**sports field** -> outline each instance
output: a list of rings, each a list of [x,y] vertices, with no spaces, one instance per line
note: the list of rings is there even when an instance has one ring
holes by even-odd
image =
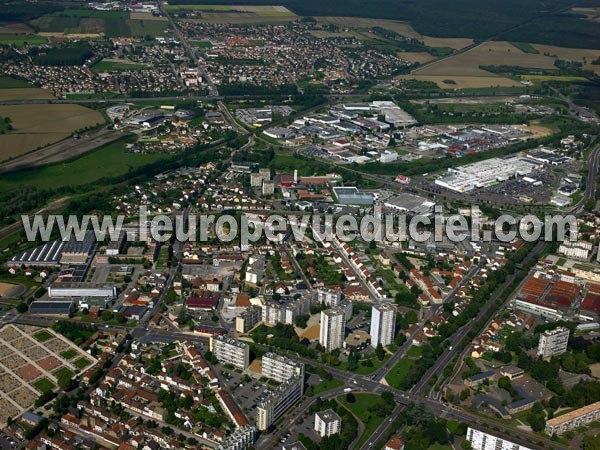
[[[11,119],[14,130],[0,138],[0,161],[23,154],[42,146],[64,139],[77,130],[102,123],[104,123],[104,118],[99,112],[77,105],[59,104],[61,105],[10,105],[0,106],[0,117],[7,117]],[[5,90],[0,90],[1,95]]]
[[[123,60],[110,60],[104,59],[93,66],[91,70],[98,71],[118,71],[139,70],[148,68],[148,66],[144,64],[139,64],[130,62]]]

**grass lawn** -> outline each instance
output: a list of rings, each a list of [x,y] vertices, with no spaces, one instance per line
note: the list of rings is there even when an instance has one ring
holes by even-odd
[[[207,41],[192,41],[191,44],[199,48],[205,49],[209,49],[213,47],[212,46],[211,42]]]
[[[386,376],[385,378],[389,385],[395,388],[399,388],[401,382],[407,374],[411,366],[415,364],[415,359],[405,359],[400,360],[392,369]]]
[[[91,363],[89,360],[83,357],[82,357],[78,359],[73,363],[79,370],[81,370],[89,366]]]
[[[34,387],[38,389],[41,393],[45,393],[52,392],[56,387],[50,380],[44,377],[38,380],[33,383]]]
[[[333,389],[338,388],[344,385],[344,381],[337,379],[333,379],[331,380],[324,380],[317,384],[313,386],[309,386],[308,390],[312,391],[312,395],[316,395],[325,391]]]
[[[361,375],[367,375],[372,373],[379,369],[390,357],[390,355],[386,353],[383,361],[381,361],[373,354],[368,358],[364,360],[362,359],[359,361],[357,369],[351,372]],[[348,371],[348,367],[347,362],[342,362],[339,367],[341,370]],[[373,365],[371,366],[366,366],[361,363],[366,360],[370,360]]]
[[[38,168],[25,170],[3,175],[0,180],[0,191],[8,191],[24,184],[41,188],[57,188],[65,186],[78,186],[92,183],[105,177],[112,177],[124,174],[132,170],[166,157],[158,154],[144,155],[125,152],[125,144],[131,140],[125,138],[109,144],[75,159]]]
[[[444,445],[438,444],[440,443],[436,443],[426,449],[429,450],[453,450],[453,448],[452,446],[448,444]]]
[[[0,34],[0,45],[11,45],[17,47],[22,47],[27,44],[34,45],[43,44],[47,42],[47,39],[41,36],[33,35],[20,35],[4,34]]]
[[[52,338],[53,336],[51,333],[45,330],[43,330],[34,334],[34,338],[40,342],[44,342]]]
[[[24,88],[28,88],[32,87],[32,85],[25,81],[9,77],[0,77],[0,89],[9,89]]]
[[[64,359],[69,360],[73,358],[78,355],[78,352],[76,350],[72,349],[68,349],[60,354]]]
[[[407,356],[410,357],[418,358],[418,357],[422,356],[423,349],[420,347],[412,345],[408,350],[407,352]]]
[[[129,63],[125,63],[108,61],[100,61],[92,67],[92,70],[97,71],[118,71],[139,70],[148,68],[148,66],[144,64]]]
[[[348,403],[345,396],[338,397],[338,401],[346,408],[352,412],[365,426],[364,431],[359,440],[355,448],[361,448],[362,446],[378,427],[383,422],[384,418],[373,415],[372,412],[382,401],[380,396],[375,394],[355,394],[356,401],[353,403]]]

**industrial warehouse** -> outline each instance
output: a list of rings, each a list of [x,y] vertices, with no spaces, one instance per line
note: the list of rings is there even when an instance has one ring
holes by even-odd
[[[455,168],[448,168],[448,174],[434,181],[436,185],[458,192],[468,192],[478,188],[488,187],[501,182],[509,180],[513,177],[529,175],[543,167],[542,163],[520,157],[509,157],[505,158],[493,158],[475,163]]]

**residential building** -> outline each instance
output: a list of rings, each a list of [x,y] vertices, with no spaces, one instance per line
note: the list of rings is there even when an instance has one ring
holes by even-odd
[[[230,364],[237,368],[244,370],[249,366],[249,347],[247,343],[242,342],[220,335],[212,335],[210,338],[210,350],[220,363]]]
[[[383,449],[384,450],[403,450],[404,448],[404,441],[398,437],[394,436],[388,441]]]
[[[278,382],[282,383],[294,377],[298,377],[302,380],[304,380],[304,364],[293,360],[289,358],[269,352],[263,355],[262,360],[262,375]]]
[[[336,349],[343,347],[346,321],[346,314],[344,309],[337,307],[336,308],[325,310],[321,312],[320,323],[320,337],[319,341],[326,351],[330,352]]]
[[[339,305],[341,301],[342,296],[340,291],[337,291],[332,289],[322,288],[318,288],[317,291],[317,301],[320,303],[325,305],[329,307],[335,307]]]
[[[259,403],[257,407],[257,426],[260,431],[265,431],[275,422],[294,404],[301,399],[303,392],[303,383],[305,382],[298,377],[295,377],[288,380],[269,393],[266,399]]]
[[[315,423],[314,428],[317,432],[322,438],[328,436],[334,435],[339,433],[341,428],[341,420],[340,416],[331,409],[326,409],[328,410],[317,412],[315,415]]]
[[[570,331],[569,329],[563,327],[559,327],[553,330],[547,330],[541,334],[538,348],[537,355],[544,358],[562,354],[566,352],[567,348]]]
[[[545,430],[547,434],[552,435],[556,434],[559,435],[568,431],[582,427],[592,422],[600,419],[600,401],[594,403],[551,419],[547,421]]]
[[[261,321],[262,315],[262,311],[259,306],[253,305],[239,312],[236,316],[236,331],[240,333],[246,333],[254,327],[257,323]]]
[[[371,345],[376,348],[380,342],[384,347],[393,343],[394,339],[395,326],[397,309],[392,303],[380,303],[373,305],[372,310],[370,334],[371,336]]]
[[[531,450],[531,449],[510,441],[470,427],[468,427],[466,439],[470,443],[473,450]]]

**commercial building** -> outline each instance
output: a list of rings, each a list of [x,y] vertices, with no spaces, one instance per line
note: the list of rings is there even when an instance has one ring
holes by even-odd
[[[470,443],[473,450],[532,450],[529,448],[513,442],[487,433],[473,428],[469,427],[467,431],[467,441]]]
[[[253,305],[239,312],[236,316],[236,331],[240,333],[246,333],[254,327],[257,323],[261,321],[262,310],[259,306]]]
[[[112,298],[117,297],[117,288],[113,286],[107,286],[84,283],[59,283],[48,288],[48,296],[51,298],[70,298],[89,297]]]
[[[300,441],[296,441],[290,444],[284,444],[282,448],[282,450],[307,450],[305,446]]]
[[[334,187],[333,189],[334,193],[337,198],[338,203],[342,204],[365,205],[369,206],[373,205],[375,199],[373,193],[363,192],[359,191],[357,187]]]
[[[249,347],[247,343],[242,342],[219,335],[213,335],[210,339],[210,350],[220,363],[230,364],[237,368],[244,370],[249,366]]]
[[[434,203],[423,197],[408,193],[402,193],[384,201],[383,206],[388,209],[394,211],[405,214],[428,216],[433,213]]]
[[[341,296],[342,298],[341,292],[332,289],[322,288],[318,288],[317,291],[317,301],[321,304],[331,307],[335,307],[339,305],[341,301]]]
[[[322,438],[328,436],[334,435],[339,433],[341,428],[341,420],[340,416],[331,409],[326,409],[328,410],[317,412],[315,415],[315,422],[314,429]]]
[[[563,327],[559,327],[555,329],[543,332],[540,337],[538,348],[537,355],[544,358],[562,354],[566,352],[569,338],[570,330]]]
[[[376,348],[380,342],[384,347],[393,343],[394,339],[395,326],[397,310],[394,304],[388,303],[373,304],[372,310],[370,334],[371,336],[371,345]]]
[[[514,157],[494,158],[455,168],[448,169],[449,174],[435,181],[436,184],[445,188],[458,192],[468,192],[477,188],[488,187],[507,180],[516,176],[525,176],[533,173],[536,169],[540,168],[544,165],[529,158]]]
[[[79,240],[77,235],[73,236],[67,241],[59,239],[25,251],[14,256],[8,263],[12,265],[41,266],[49,266],[61,264],[86,264],[93,253],[97,242],[93,231],[87,231],[81,237],[83,238]]]
[[[257,428],[262,431],[266,430],[275,422],[294,404],[301,399],[303,392],[303,383],[305,382],[298,377],[295,377],[288,380],[269,393],[267,397],[257,405]]]
[[[298,362],[286,357],[269,352],[263,355],[262,360],[262,375],[277,382],[282,383],[294,377],[297,377],[304,381],[304,364]]]
[[[545,430],[547,434],[552,435],[556,434],[558,435],[566,432],[586,425],[596,420],[600,419],[600,401],[599,401],[554,418],[547,421]]]
[[[29,314],[52,315],[68,315],[75,310],[75,306],[74,301],[43,301],[37,300],[32,302],[29,306]]]
[[[326,351],[330,352],[336,349],[343,347],[346,322],[346,315],[345,310],[339,307],[334,307],[336,308],[321,311],[320,322],[320,334],[319,343],[324,347]]]

